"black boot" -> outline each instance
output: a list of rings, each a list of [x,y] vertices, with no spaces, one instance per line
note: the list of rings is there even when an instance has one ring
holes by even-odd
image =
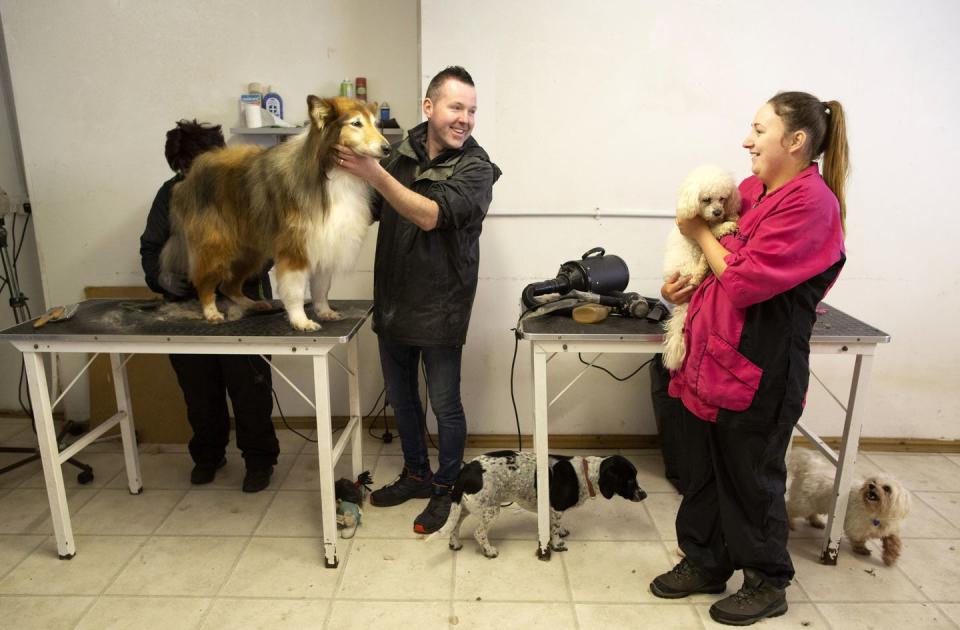
[[[744,583],[740,590],[734,594],[718,601],[711,606],[709,612],[713,620],[726,625],[749,625],[764,618],[780,616],[787,612],[788,607],[785,595],[785,589],[774,585],[767,581],[762,573],[749,569],[744,569]]]
[[[724,592],[726,588],[726,579],[722,579],[701,568],[694,566],[684,557],[673,569],[655,578],[650,585],[651,592],[657,597],[669,599],[675,599],[698,593],[715,594]]]

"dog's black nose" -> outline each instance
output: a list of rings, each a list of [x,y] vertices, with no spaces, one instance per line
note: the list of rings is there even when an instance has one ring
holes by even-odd
[[[634,496],[633,501],[637,502],[642,501],[647,498],[647,494],[642,488],[638,488]]]
[[[723,211],[719,209],[715,209],[713,212],[713,216],[715,217],[719,217],[722,216],[723,212]]]
[[[381,147],[383,157],[386,157],[390,155],[391,151],[391,147],[390,145],[385,143]]]

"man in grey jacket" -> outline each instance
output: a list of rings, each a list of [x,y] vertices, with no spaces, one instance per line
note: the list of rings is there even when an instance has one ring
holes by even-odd
[[[414,520],[415,533],[433,533],[446,522],[451,502],[449,491],[460,470],[466,437],[466,421],[460,397],[461,359],[477,285],[480,233],[492,196],[492,187],[502,173],[471,135],[475,123],[476,91],[471,75],[455,65],[438,73],[429,84],[422,108],[427,121],[415,127],[383,163],[336,146],[342,167],[369,182],[377,192],[373,207],[374,217],[380,221],[374,272],[374,330],[378,334],[381,363],[388,400],[393,407],[404,454],[404,468],[397,480],[370,495],[374,506],[396,506],[412,498],[430,498],[427,508]],[[430,402],[437,419],[439,438],[438,465],[435,474],[431,471],[426,444],[424,411],[419,398],[418,367],[422,357]]]

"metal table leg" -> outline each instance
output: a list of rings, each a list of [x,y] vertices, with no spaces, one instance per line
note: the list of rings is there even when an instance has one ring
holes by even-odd
[[[46,374],[41,354],[33,352],[23,352],[25,368],[35,419],[39,447],[55,536],[60,559],[71,559],[76,552],[61,466],[59,446],[57,442],[47,384]]]
[[[359,387],[358,350],[358,336],[354,336],[347,345],[348,387],[350,411],[350,418],[356,420],[350,437],[353,481],[355,481],[363,471],[362,448],[362,422]]]
[[[853,477],[863,420],[865,403],[872,365],[872,355],[857,354],[848,403],[834,486],[834,494],[826,528],[827,535],[821,555],[821,563],[829,565],[836,565],[848,502],[850,485]],[[859,409],[855,406],[858,399],[861,403]]]
[[[122,415],[119,422],[129,491],[132,495],[142,493],[143,487],[141,476],[137,442],[135,432],[130,394],[125,361],[122,359],[127,355],[111,354],[110,356],[118,413]]]
[[[336,507],[334,481],[332,432],[329,381],[329,367],[327,354],[313,356],[313,364],[317,429],[317,441],[321,498],[321,507],[325,562],[326,568],[336,568],[338,564],[336,545],[338,534],[336,523]]]
[[[535,430],[534,437],[534,447],[537,463],[538,546],[537,555],[540,560],[549,560],[551,552],[549,544],[550,540],[549,468],[548,451],[548,418],[546,353],[537,343],[531,342],[531,356],[533,373]]]

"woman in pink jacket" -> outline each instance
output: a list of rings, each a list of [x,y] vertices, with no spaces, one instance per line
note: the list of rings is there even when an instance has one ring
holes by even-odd
[[[663,284],[662,295],[673,303],[690,302],[684,334],[688,353],[681,368],[672,374],[669,393],[683,402],[682,428],[685,443],[681,469],[687,486],[676,520],[678,542],[685,556],[672,570],[655,578],[649,587],[657,597],[678,598],[697,593],[723,593],[734,570],[744,570],[744,586],[733,595],[712,604],[711,617],[721,623],[744,625],[787,612],[785,590],[795,573],[787,548],[788,524],[784,498],[786,475],[784,457],[794,426],[802,412],[808,382],[809,343],[818,305],[844,265],[844,186],[848,170],[847,145],[843,109],[838,101],[823,102],[804,92],[786,92],[775,95],[757,112],[743,146],[750,152],[753,175],[740,184],[742,207],[738,233],[716,240],[700,218],[677,222],[682,233],[698,241],[714,273],[694,289],[681,277]],[[822,155],[823,176],[815,161]]]

